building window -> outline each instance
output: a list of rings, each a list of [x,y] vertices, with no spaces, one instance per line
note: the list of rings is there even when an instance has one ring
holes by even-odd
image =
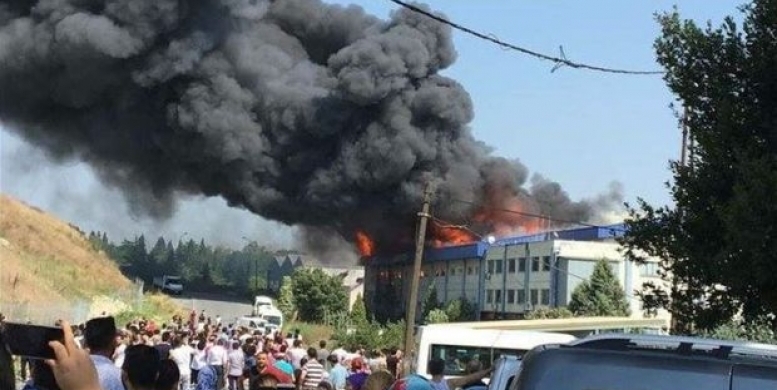
[[[542,259],[542,271],[550,271],[551,266],[550,265],[551,260],[549,256],[544,256]]]
[[[488,260],[487,263],[487,272],[490,274],[494,274],[494,260]]]
[[[546,306],[550,304],[550,290],[548,289],[542,289],[541,292],[541,304]]]
[[[532,257],[531,270],[533,272],[538,272],[540,269],[540,262],[539,257]]]
[[[468,275],[472,275],[473,273],[473,268],[474,267],[471,266],[467,267],[467,273]]]
[[[495,296],[495,303],[501,303],[502,301],[502,290],[494,290]]]
[[[486,292],[486,303],[493,303],[493,296],[494,290],[487,289]]]
[[[508,290],[507,291],[507,303],[510,304],[514,304],[515,302],[515,290],[510,289]],[[514,260],[516,259],[511,259]]]
[[[659,276],[659,264],[656,262],[647,262],[639,266],[640,270],[640,276],[645,277],[655,277]]]
[[[521,305],[525,304],[526,300],[525,290],[523,289],[521,289],[516,291],[516,296],[517,294],[516,300],[516,304],[521,304]]]
[[[530,292],[531,297],[531,301],[530,301],[533,306],[536,305],[538,305],[539,299],[539,291],[536,289],[531,289]]]
[[[508,260],[508,273],[515,273],[516,271],[516,260],[515,258],[511,258],[509,259]]]
[[[526,271],[526,263],[527,259],[522,257],[518,259],[518,272],[523,273],[527,272]]]
[[[496,260],[495,263],[495,273],[497,274],[501,274],[503,271],[503,260]]]
[[[450,276],[455,276],[456,274],[456,269],[454,268],[453,267],[450,271]]]

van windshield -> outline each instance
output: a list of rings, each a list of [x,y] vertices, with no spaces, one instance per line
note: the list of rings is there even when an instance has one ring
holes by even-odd
[[[449,376],[460,376],[465,375],[466,365],[472,360],[480,360],[483,369],[490,368],[493,361],[504,355],[512,355],[521,358],[526,351],[518,349],[512,349],[468,346],[432,344],[429,359],[441,359],[446,362],[444,375]]]
[[[281,317],[279,316],[266,315],[262,317],[265,319],[266,319],[268,323],[273,325],[280,326],[281,322]]]

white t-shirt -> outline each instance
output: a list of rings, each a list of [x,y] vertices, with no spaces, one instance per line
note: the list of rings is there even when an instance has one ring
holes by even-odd
[[[182,345],[178,347],[170,350],[170,358],[177,364],[179,371],[181,375],[190,375],[191,373],[190,367],[192,366],[193,362],[192,356],[195,352],[195,349],[188,345]]]
[[[233,376],[240,376],[242,375],[245,362],[245,357],[243,351],[240,349],[230,351],[227,358],[228,362],[228,375]]]
[[[217,345],[213,345],[209,350],[207,354],[206,361],[208,365],[222,365],[226,364],[227,358],[227,350],[223,346]]]
[[[114,353],[114,365],[119,368],[122,368],[125,356],[125,351],[127,347],[128,346],[124,343],[120,343],[117,347]]]
[[[206,354],[204,350],[194,350],[194,355],[191,364],[191,369],[196,370],[200,370],[207,365],[206,356]]]
[[[301,360],[307,356],[307,351],[302,348],[292,348],[288,350],[287,355],[289,357],[289,361],[292,365],[294,369],[301,369]]]

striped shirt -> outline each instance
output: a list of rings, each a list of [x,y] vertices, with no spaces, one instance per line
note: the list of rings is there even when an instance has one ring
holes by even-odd
[[[310,359],[302,368],[302,372],[304,376],[304,383],[302,383],[302,388],[316,388],[320,382],[324,379],[324,375],[325,371],[323,366],[315,359]]]

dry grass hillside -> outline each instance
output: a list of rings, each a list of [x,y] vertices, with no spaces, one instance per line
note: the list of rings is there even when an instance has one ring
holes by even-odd
[[[53,216],[0,193],[0,311],[4,311],[9,317],[23,308],[27,317],[39,318],[62,313],[66,315],[68,310],[81,312],[81,316],[92,315],[94,310],[114,312],[123,309],[116,299],[123,294],[132,293],[132,283],[120,273],[115,264],[103,253],[95,251],[84,235],[75,228]]]

